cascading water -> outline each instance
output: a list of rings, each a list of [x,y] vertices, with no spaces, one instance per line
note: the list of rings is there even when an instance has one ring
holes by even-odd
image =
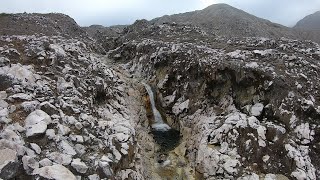
[[[164,123],[164,122],[160,113],[156,107],[155,105],[155,101],[153,92],[150,86],[147,84],[143,82],[142,83],[147,91],[148,95],[149,95],[152,111],[154,119],[154,123],[152,124],[152,128],[157,131],[167,131],[171,129],[171,128],[168,124]]]
[[[145,101],[146,104],[147,116],[152,125],[151,133],[152,133],[155,143],[159,146],[155,146],[156,148],[153,154],[150,158],[152,159],[150,169],[152,170],[154,179],[193,179],[191,173],[192,169],[188,166],[186,166],[188,163],[184,156],[184,144],[180,148],[179,144],[182,137],[179,131],[171,127],[165,123],[167,116],[162,116],[158,109],[156,107],[155,96],[150,86],[146,83],[142,82],[149,96],[150,102]],[[154,116],[151,119],[151,113]]]

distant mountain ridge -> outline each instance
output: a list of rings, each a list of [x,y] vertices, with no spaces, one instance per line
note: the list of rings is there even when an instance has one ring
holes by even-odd
[[[299,21],[297,23],[294,27],[295,28],[303,29],[308,30],[319,30],[320,32],[320,11],[318,11],[305,17]]]
[[[229,36],[238,36],[245,37],[249,36],[277,38],[282,37],[295,38],[296,36],[291,29],[282,25],[270,22],[270,21],[257,17],[246,12],[226,4],[214,4],[202,10],[200,10],[178,14],[164,16],[151,20],[151,22],[158,24],[169,22],[175,22],[181,24],[190,24],[202,27],[208,31],[212,31],[218,35]]]

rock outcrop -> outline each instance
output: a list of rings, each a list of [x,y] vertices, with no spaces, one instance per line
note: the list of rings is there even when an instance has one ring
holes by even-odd
[[[202,31],[196,27],[183,25],[172,24],[152,25],[140,21],[131,26],[123,38],[129,39],[125,44],[109,53],[109,57],[120,61],[127,60],[127,66],[128,71],[146,79],[157,89],[159,104],[163,105],[163,110],[172,121],[168,124],[182,132],[186,150],[184,154],[191,166],[196,171],[195,175],[202,179],[219,178],[225,178],[230,179],[256,177],[283,177],[301,179],[315,179],[320,176],[318,158],[318,143],[320,109],[319,99],[319,44],[308,41],[301,41],[282,38],[278,39],[256,38],[228,38],[211,35]]]

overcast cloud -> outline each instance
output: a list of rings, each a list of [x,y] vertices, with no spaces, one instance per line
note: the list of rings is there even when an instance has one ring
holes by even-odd
[[[292,26],[299,20],[305,16],[320,10],[320,0],[237,0],[1,0],[0,12],[10,13],[33,12],[41,13],[56,12],[67,14],[76,20],[79,25],[86,26],[93,24],[99,24],[107,26],[119,24],[131,24],[137,19],[150,19],[168,14],[173,14],[202,9],[212,4],[221,3],[226,3],[240,9],[259,17],[288,26]]]

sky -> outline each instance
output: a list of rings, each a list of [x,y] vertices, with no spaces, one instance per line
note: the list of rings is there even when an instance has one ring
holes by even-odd
[[[57,12],[66,14],[72,17],[81,26],[88,26],[94,24],[98,24],[106,26],[122,24],[131,24],[138,19],[145,19],[149,20],[160,16],[186,12],[202,9],[212,4],[225,3],[254,15],[289,27],[294,26],[297,21],[308,15],[320,10],[320,0],[1,0],[0,12],[5,13],[21,13],[26,12],[30,13],[34,12],[41,13]]]

